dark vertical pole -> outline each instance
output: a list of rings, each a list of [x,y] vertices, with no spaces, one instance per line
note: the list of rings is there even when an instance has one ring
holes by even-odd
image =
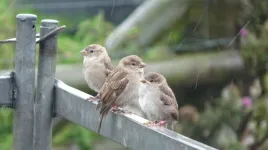
[[[55,81],[56,56],[57,40],[56,35],[44,41],[40,42],[39,55],[38,77],[37,82],[37,92],[35,106],[35,116],[34,139],[34,150],[51,150],[52,130],[52,116],[53,94],[53,89]],[[58,27],[58,21],[54,20],[42,20],[40,30],[40,37],[42,37],[51,31]]]
[[[35,62],[36,30],[36,16],[31,14],[19,14],[15,17],[17,18],[16,37],[17,40],[16,45],[15,70],[15,81],[17,86],[17,90],[18,94],[15,101],[14,109],[14,129],[13,134],[14,138],[13,143],[14,141],[14,150],[33,150],[33,132],[34,116],[33,109],[35,91],[34,87],[35,79]]]

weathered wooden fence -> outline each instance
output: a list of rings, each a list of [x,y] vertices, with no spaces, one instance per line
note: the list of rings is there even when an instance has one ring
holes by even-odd
[[[65,27],[58,27],[58,21],[45,19],[41,21],[40,31],[40,38],[36,39],[36,16],[31,14],[19,14],[17,17],[17,25],[16,38],[3,41],[1,43],[12,42],[16,42],[16,51],[15,68],[13,72],[0,76],[0,107],[9,107],[14,109],[14,128],[13,132],[14,140],[14,150],[50,150],[52,137],[52,122],[54,117],[59,116],[84,127],[92,131],[96,131],[99,119],[99,115],[96,109],[96,103],[90,102],[86,100],[90,95],[76,89],[67,85],[61,81],[55,79],[57,39],[57,33]],[[215,149],[162,127],[148,127],[141,124],[148,121],[132,114],[118,114],[110,112],[104,120],[102,129],[100,134],[127,147],[134,149],[175,150],[213,150]],[[36,43],[39,43],[39,55],[37,83],[37,89],[35,92],[35,69]]]

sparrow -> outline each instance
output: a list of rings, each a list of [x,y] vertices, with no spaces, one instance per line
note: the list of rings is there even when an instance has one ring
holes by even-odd
[[[143,112],[141,110],[139,103],[139,89],[141,85],[140,80],[144,79],[144,68],[146,65],[141,58],[136,55],[131,55],[125,57],[121,59],[119,63],[115,68],[108,76],[100,92],[100,100],[97,106],[98,110],[100,107],[100,119],[99,123],[98,132],[100,132],[100,130],[103,118],[109,111],[113,107],[112,111],[121,111],[116,108],[120,107],[122,111],[123,110],[127,110],[139,116],[143,116]]]
[[[145,114],[145,118],[149,120],[150,120],[147,124],[159,125],[161,126],[167,123],[167,128],[173,130],[174,130],[174,126],[178,120],[179,118],[178,104],[177,103],[176,98],[172,90],[167,83],[167,82],[164,76],[158,73],[154,72],[149,72],[144,75],[146,79],[139,81],[143,83],[139,90],[140,95],[139,99],[139,103],[142,110]]]
[[[90,89],[91,89],[98,93],[96,97],[92,97],[95,98],[99,98],[99,93],[108,75],[113,69],[114,68],[111,62],[111,60],[105,48],[105,47],[102,46],[97,44],[93,44],[89,45],[84,49],[79,52],[84,56],[83,63],[83,72],[84,78],[86,81]]]
[[[197,108],[191,105],[185,105],[179,109],[179,119],[180,123],[184,123],[182,122],[196,124],[199,122],[199,116],[200,118]]]

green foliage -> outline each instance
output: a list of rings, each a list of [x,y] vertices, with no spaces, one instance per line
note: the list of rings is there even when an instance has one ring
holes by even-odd
[[[114,28],[112,24],[105,21],[103,13],[99,13],[97,16],[84,20],[80,22],[70,21],[62,17],[57,16],[53,15],[47,15],[41,14],[31,9],[18,10],[14,11],[11,6],[13,3],[8,0],[0,0],[0,22],[1,26],[0,31],[0,40],[2,40],[10,38],[15,37],[16,23],[16,19],[15,17],[17,13],[30,13],[38,15],[37,24],[39,28],[41,19],[55,19],[60,21],[60,25],[64,25],[68,26],[66,30],[76,27],[78,25],[77,31],[74,35],[67,32],[60,33],[58,40],[58,44],[57,63],[80,63],[82,57],[79,53],[85,46],[94,43],[103,44],[106,37]],[[81,149],[91,149],[94,141],[98,136],[92,132],[77,125],[66,124],[61,131],[54,135],[53,142],[55,146],[61,145],[65,145],[67,143],[74,143],[78,145]],[[5,150],[12,149],[13,138],[12,133],[12,122],[13,118],[12,114],[12,110],[2,109],[0,111],[0,118],[1,122],[0,127],[0,149]],[[15,48],[15,44],[4,44],[0,46],[0,69],[7,68],[12,68],[14,56]],[[37,32],[41,31],[37,27]]]
[[[154,47],[150,47],[145,53],[145,57],[148,59],[153,60],[157,60],[161,59],[162,60],[166,59],[170,59],[174,57],[173,53],[172,55],[172,52],[168,51],[168,48],[165,46],[152,46]]]
[[[37,22],[37,26],[39,27],[42,19],[50,18],[55,19],[60,21],[60,25],[66,25],[67,29],[66,30],[77,27],[77,31],[74,35],[64,32],[60,34],[58,40],[58,44],[57,63],[65,64],[68,63],[80,63],[82,58],[78,51],[82,50],[86,46],[93,43],[104,44],[105,39],[115,27],[112,24],[106,21],[102,12],[101,12],[96,16],[88,19],[84,19],[83,21],[77,23],[66,19],[62,17],[53,15],[47,15],[41,14],[31,9],[26,9],[24,10],[16,10],[20,13],[32,13],[38,15]],[[1,40],[10,38],[15,37],[16,21],[15,17],[17,13],[10,8],[7,7],[9,4],[7,0],[0,1],[0,13],[2,14],[0,17],[0,22],[2,25],[0,31],[0,38]],[[0,46],[0,69],[7,68],[11,68],[13,65],[15,46],[14,44],[4,44]],[[37,27],[37,33],[41,30]]]
[[[246,150],[248,146],[252,144],[245,142],[246,137],[251,137],[258,141],[264,137],[268,135],[268,110],[267,95],[258,95],[253,101],[252,107],[247,108],[242,105],[242,101],[241,92],[238,87],[233,84],[231,84],[223,89],[221,97],[217,99],[214,103],[208,102],[204,110],[200,115],[199,122],[195,123],[184,122],[182,121],[179,127],[179,132],[189,137],[218,148],[226,150],[233,150],[237,149],[242,150]],[[247,115],[251,112],[253,112],[251,116]],[[245,121],[247,117],[249,117],[249,121]],[[254,89],[254,86],[250,87]],[[264,149],[268,149],[265,146]],[[245,128],[242,127],[245,126]]]
[[[268,42],[267,44],[268,36],[268,20],[265,25],[262,26],[262,31],[259,38],[258,38],[253,34],[250,31],[248,34],[246,38],[245,39],[247,43],[244,45],[243,46],[242,50],[242,54],[245,60],[247,68],[253,73],[265,72],[266,69],[267,71],[268,57],[268,48]]]
[[[57,62],[66,64],[69,63],[80,63],[82,58],[80,54],[79,55],[79,51],[86,47],[87,45],[95,43],[100,44],[104,44],[105,39],[108,35],[114,28],[112,24],[106,21],[105,22],[104,16],[102,12],[100,12],[97,16],[84,20],[78,24],[77,32],[73,35],[60,35],[60,38],[58,38],[58,58]]]
[[[255,33],[256,33],[257,38],[262,32],[262,26],[266,20],[264,19],[267,19],[268,11],[268,1],[266,0],[257,0],[259,1],[253,0],[249,0],[250,4],[255,8],[250,14],[250,15],[247,17],[251,19],[251,22],[249,26],[250,30],[251,30]]]
[[[0,39],[5,39],[14,36],[16,26],[15,22],[15,13],[11,11],[12,4],[11,2],[6,0],[2,0],[0,3],[0,22],[1,26],[0,31]],[[14,57],[14,45],[10,44],[5,44],[7,45],[0,45],[0,52],[1,50],[0,57],[0,68],[7,68],[12,67],[12,61]],[[10,18],[14,18],[14,19],[10,19]]]
[[[91,19],[86,20],[81,22],[78,26],[78,30],[75,36],[74,40],[79,41],[84,45],[87,45],[93,43],[97,43],[103,45],[105,41],[105,39],[110,33],[114,28],[113,25],[105,21],[104,14],[105,13],[101,12],[96,16]]]
[[[89,130],[84,128],[77,125],[71,124],[66,124],[68,125],[64,126],[60,133],[59,133],[53,137],[53,143],[55,146],[62,145],[70,144],[74,143],[78,145],[80,149],[85,150],[83,149],[89,150],[92,148],[93,144],[93,142],[97,139],[95,138],[99,136],[98,135],[94,133],[89,131]]]
[[[0,31],[0,40],[13,37],[15,33],[16,23],[15,25],[15,14],[11,9],[13,4],[12,1],[5,0],[1,0],[0,3],[0,22],[1,26]],[[13,119],[12,110],[4,108],[0,108],[0,149],[12,149],[12,145],[13,139],[12,134],[12,130],[13,124],[12,126]],[[8,68],[12,67],[13,63],[14,55],[14,45],[10,44],[6,44],[4,45],[0,45],[0,68]],[[10,18],[14,18],[14,19],[10,19]]]
[[[105,22],[104,16],[102,12],[100,12],[97,16],[81,21],[78,25],[77,32],[73,35],[66,35],[68,34],[59,35],[58,42],[58,58],[57,62],[65,64],[70,63],[80,63],[82,58],[80,54],[79,55],[79,51],[86,47],[87,45],[95,43],[100,44],[104,44],[105,39],[108,35],[114,28],[112,24],[106,21]]]
[[[0,118],[1,122],[0,127],[0,149],[6,150],[11,149],[13,148],[11,147],[13,142],[12,130],[13,124],[12,126],[13,120],[13,115],[12,110],[5,108],[0,108]]]
[[[246,64],[248,69],[250,69],[251,73],[256,73],[259,75],[264,73],[267,69],[268,59],[268,55],[266,55],[268,52],[268,42],[267,44],[268,36],[268,6],[268,1],[266,0],[261,0],[255,1],[256,0],[251,0],[249,1],[254,8],[259,8],[253,10],[249,17],[251,21],[249,25],[248,26],[249,31],[247,35],[243,39],[245,43],[242,48],[242,53],[245,59]]]
[[[216,104],[211,104],[207,103],[205,110],[200,116],[199,122],[195,124],[189,123],[184,124],[183,122],[182,126],[183,126],[181,130],[183,134],[197,140],[212,146],[219,147],[225,149],[230,146],[238,144],[239,142],[235,132],[235,130],[239,124],[243,115],[242,107],[234,99],[226,101],[222,99],[218,99]]]
[[[163,35],[163,36],[159,42],[158,40],[158,44],[171,46],[176,45],[178,45],[178,43],[182,42],[183,39],[185,35],[184,34],[186,28],[187,30],[187,26],[189,22],[189,12],[187,12],[186,15],[185,15],[181,18],[179,22],[175,23],[173,26],[170,30],[167,30],[170,32],[165,32]]]
[[[61,63],[65,64],[70,63],[75,63],[83,61],[81,59],[82,57],[79,52],[81,50],[85,47],[84,46],[80,41],[74,41],[72,37],[66,36],[60,36],[60,38],[58,38],[58,44],[57,59],[57,63]]]
[[[14,11],[10,6],[12,2],[5,0],[0,0],[0,21],[1,25],[0,32],[0,40],[15,37],[16,22],[15,17],[17,12],[24,13],[33,13],[38,15],[37,26],[40,26],[40,21],[47,18],[59,20],[61,25],[66,25],[67,29],[76,28],[78,29],[73,35],[65,31],[59,35],[58,44],[57,63],[65,64],[70,63],[81,63],[82,57],[79,53],[84,47],[90,44],[97,43],[103,45],[107,36],[114,30],[114,26],[105,20],[103,12],[100,12],[97,16],[80,21],[70,21],[62,17],[40,14],[31,9],[19,10]],[[229,92],[229,96],[223,96],[217,99],[216,104],[208,103],[205,108],[205,111],[200,114],[200,118],[197,124],[182,123],[182,133],[201,142],[214,146],[232,150],[238,149],[241,150],[246,149],[245,145],[242,145],[237,136],[236,131],[241,121],[247,112],[241,105],[241,97],[232,86],[227,93]],[[120,53],[113,53],[109,55],[113,56],[116,55],[121,57],[125,55],[134,54],[145,56],[145,60],[148,59],[152,60],[167,59],[174,57],[173,53],[169,51],[167,45],[175,45],[183,38],[183,32],[187,25],[186,21],[190,16],[186,16],[169,32],[164,33],[163,38],[158,40],[149,48],[145,52],[145,48],[141,48],[135,43],[140,34],[137,28],[129,29],[127,43],[121,46]],[[253,34],[247,37],[248,42],[243,48],[242,53],[246,61],[247,65],[252,71],[265,70],[268,62],[268,48],[268,23],[265,24],[262,20],[252,20],[260,23],[256,26],[251,28]],[[59,146],[76,143],[82,149],[91,149],[95,140],[100,136],[80,126],[72,124],[65,124],[58,133],[53,135],[53,146]],[[12,145],[12,122],[13,118],[11,110],[4,109],[0,111],[0,149],[11,149]],[[268,121],[268,113],[264,98],[260,98],[255,103],[253,108],[253,117],[251,121],[256,125],[256,131],[254,132],[256,139],[261,138],[268,130],[263,124]],[[0,69],[5,68],[11,68],[13,64],[15,46],[11,44],[0,45]],[[264,9],[265,0],[262,0],[261,12],[253,15],[259,16],[263,13],[268,14]],[[257,29],[259,34],[253,35]],[[39,27],[36,31],[39,32]]]

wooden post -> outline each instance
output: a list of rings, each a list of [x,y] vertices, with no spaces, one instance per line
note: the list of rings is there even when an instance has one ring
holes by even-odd
[[[40,43],[39,54],[38,78],[37,81],[37,92],[35,104],[35,116],[34,137],[34,150],[51,150],[52,130],[52,122],[53,96],[53,92],[55,80],[56,57],[57,41],[56,36],[53,36],[46,40],[45,40]],[[58,21],[54,20],[42,20],[40,30],[40,37],[43,37],[51,31],[58,27]]]
[[[17,94],[14,105],[14,129],[13,134],[14,150],[33,150],[33,137],[34,111],[34,107],[33,109],[35,91],[34,87],[35,79],[35,63],[36,29],[35,24],[36,26],[36,20],[37,16],[30,14],[18,14],[16,17],[17,21],[16,32],[16,40],[17,38],[16,46],[15,69],[15,80],[17,87]]]

